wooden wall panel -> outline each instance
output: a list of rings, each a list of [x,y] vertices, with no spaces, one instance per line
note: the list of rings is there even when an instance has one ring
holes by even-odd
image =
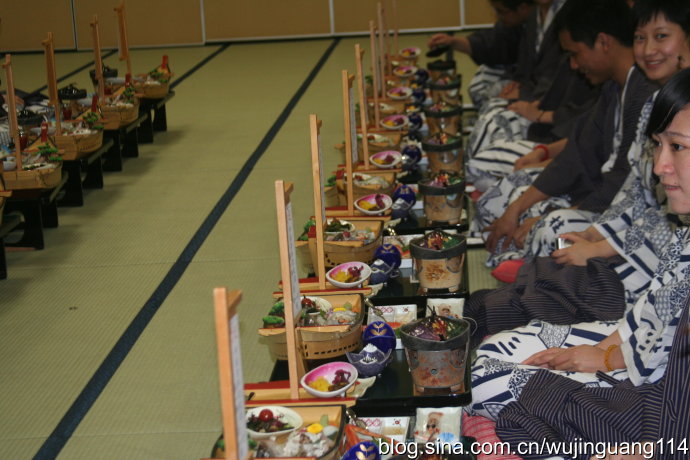
[[[46,38],[48,32],[53,32],[56,49],[71,49],[75,47],[70,0],[3,0],[0,9],[0,50],[11,51],[44,50],[40,42]]]
[[[206,35],[206,40],[215,41],[228,39],[309,35],[314,34],[330,34],[330,17],[328,0],[254,0],[250,1],[236,0],[204,0]]]
[[[489,0],[465,0],[465,25],[470,25],[491,24],[495,23],[496,19],[493,8],[491,6]]]
[[[203,44],[203,38],[201,22],[201,10],[199,0],[158,0],[130,1],[125,3],[127,20],[128,42],[130,47],[181,44]],[[75,15],[77,27],[77,41],[79,49],[92,49],[91,30],[89,24],[94,14],[98,15],[100,27],[100,35],[103,48],[112,48],[117,46],[117,16],[113,8],[119,4],[119,0],[74,0]]]
[[[441,28],[446,27],[451,28],[460,26],[460,0],[436,0],[422,3],[414,0],[397,0],[398,26],[400,30],[408,29]],[[359,32],[369,31],[369,20],[377,20],[377,0],[333,0],[334,8],[334,25],[336,33]],[[386,0],[383,5],[388,11],[387,15],[390,29],[395,27],[393,19],[392,0]]]

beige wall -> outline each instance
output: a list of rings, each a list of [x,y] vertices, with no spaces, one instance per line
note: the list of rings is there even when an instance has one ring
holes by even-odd
[[[42,0],[38,1],[26,0],[3,0],[0,9],[0,50],[43,50],[41,43],[47,36],[47,32],[53,32],[56,49],[75,48],[73,32],[70,0]],[[40,7],[41,14],[36,14]]]
[[[275,37],[295,35],[330,34],[330,17],[328,0],[318,0],[204,0],[204,10],[206,29],[206,40],[214,41],[247,37]]]
[[[200,0],[128,0],[126,4],[128,40],[131,47],[183,44],[198,44],[210,41],[331,34],[331,13],[328,0],[203,0],[203,12]],[[102,48],[117,47],[117,17],[113,10],[119,0],[2,0],[3,5],[0,11],[0,50],[41,50],[41,42],[49,31],[53,31],[57,49],[91,49],[92,42],[89,24],[94,14],[98,15]],[[397,22],[400,30],[412,29],[457,28],[463,23],[470,25],[494,23],[494,19],[489,0],[464,0],[465,12],[461,12],[461,0],[429,0],[423,3],[416,0],[397,0]],[[376,0],[333,0],[333,33],[338,34],[368,31],[368,20],[376,18]],[[389,27],[395,27],[392,0],[384,0],[388,13]],[[201,23],[205,21],[205,34]]]
[[[153,45],[186,44],[200,44],[204,42],[202,34],[200,0],[145,0],[133,1],[129,0],[126,4],[127,36],[130,47]],[[113,8],[120,3],[114,0],[74,0],[74,4],[77,34],[78,49],[92,49],[91,30],[89,24],[94,14],[98,15],[101,44],[103,48],[117,47],[117,32],[118,28],[117,15]]]

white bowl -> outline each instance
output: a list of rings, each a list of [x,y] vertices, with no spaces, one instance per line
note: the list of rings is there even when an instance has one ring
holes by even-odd
[[[351,364],[347,362],[331,362],[318,367],[304,375],[300,382],[302,386],[306,391],[314,396],[322,398],[333,398],[341,395],[344,396],[346,391],[355,383],[358,377],[358,373],[355,367]],[[332,382],[335,377],[336,370],[344,370],[350,373],[347,385],[335,391],[323,392],[313,388],[307,383],[313,381],[320,377],[324,377],[328,382]]]
[[[395,87],[387,91],[387,95],[394,100],[405,100],[411,97],[413,92],[411,88],[404,86]]]
[[[370,161],[378,168],[385,169],[389,169],[394,168],[401,163],[402,159],[402,154],[397,151],[390,150],[388,151],[383,151],[375,154],[370,157]],[[386,164],[377,162],[376,159],[383,159],[389,156],[393,156],[393,162]]]
[[[362,285],[371,275],[371,269],[368,265],[361,262],[355,262],[349,262],[338,265],[327,272],[326,275],[327,280],[332,284],[337,287],[345,289],[352,288]],[[357,267],[361,269],[360,276],[358,280],[351,282],[343,282],[333,279],[334,276],[341,271],[346,271],[351,267]]]
[[[363,213],[367,215],[378,215],[382,214],[392,207],[393,201],[391,197],[387,195],[383,194],[372,194],[361,198],[355,201],[354,205],[356,209]],[[365,209],[360,206],[360,202],[365,201],[374,204],[376,195],[380,195],[383,200],[385,205],[383,209],[369,210]]]
[[[290,424],[293,428],[280,431],[267,433],[257,432],[247,428],[248,433],[251,438],[257,440],[266,439],[275,436],[279,436],[288,434],[302,426],[303,420],[299,414],[293,410],[282,406],[262,406],[253,408],[247,410],[245,419],[248,421],[250,416],[254,415],[258,417],[262,410],[267,409],[273,413],[274,417],[279,418],[284,423]]]
[[[416,66],[404,65],[403,65],[393,69],[393,74],[399,77],[410,77],[414,76],[418,69]]]
[[[386,129],[395,131],[404,129],[409,125],[409,121],[407,116],[399,114],[394,115],[390,115],[380,120],[381,126]]]

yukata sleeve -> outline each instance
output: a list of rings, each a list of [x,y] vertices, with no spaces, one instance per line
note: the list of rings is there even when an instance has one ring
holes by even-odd
[[[502,65],[507,66],[515,64],[518,58],[518,50],[523,27],[507,27],[498,21],[493,28],[480,30],[472,34],[468,37],[471,47],[471,57],[476,64],[480,65],[497,66]]]

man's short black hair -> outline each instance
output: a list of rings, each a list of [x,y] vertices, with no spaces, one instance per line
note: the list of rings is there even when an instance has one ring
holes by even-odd
[[[584,43],[592,49],[599,33],[604,33],[615,38],[623,45],[627,47],[632,47],[635,26],[632,11],[625,0],[568,0],[559,12],[556,19],[559,30],[567,30],[570,34],[573,41]]]
[[[514,11],[517,10],[520,5],[525,4],[531,5],[534,4],[534,0],[491,0],[491,2],[495,3],[499,3],[503,5],[505,7],[509,9]]]
[[[633,10],[635,21],[637,27],[646,25],[660,15],[666,18],[669,22],[677,24],[682,28],[686,35],[690,36],[690,1],[686,0],[636,0]]]

